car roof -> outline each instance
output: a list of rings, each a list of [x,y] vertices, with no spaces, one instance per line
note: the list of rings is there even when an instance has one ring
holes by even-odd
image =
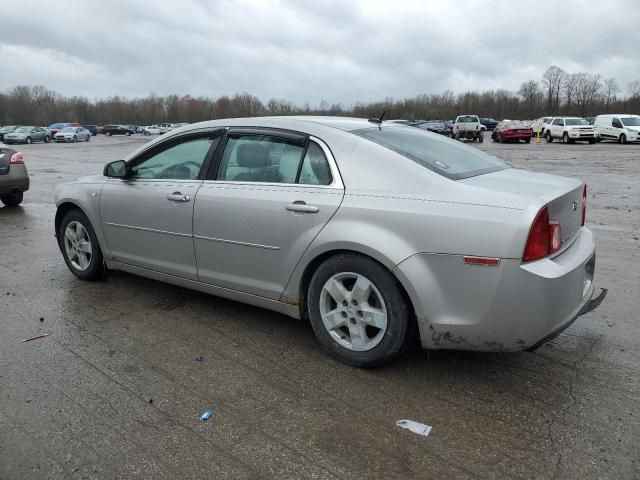
[[[634,114],[630,114],[620,113],[618,114],[605,114],[599,115],[596,117],[594,118],[599,118],[618,117],[640,117],[640,115]]]

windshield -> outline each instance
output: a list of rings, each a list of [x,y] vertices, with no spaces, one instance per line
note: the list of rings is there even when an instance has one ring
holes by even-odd
[[[66,127],[59,132],[62,133],[70,133],[75,132],[75,128],[73,127]]]
[[[5,133],[14,131],[17,128],[14,126],[6,126],[1,128],[0,127],[0,132]]]
[[[389,149],[445,177],[456,180],[510,168],[508,164],[475,148],[470,147],[458,142],[419,129],[400,127],[388,127],[382,129],[370,128],[353,131],[352,133]]]
[[[31,128],[32,127],[20,127],[15,129],[14,133],[18,133],[29,132]]]
[[[66,125],[62,123],[55,123],[57,124],[53,124],[48,127],[49,128],[59,129],[64,127]]]
[[[589,125],[589,124],[586,120],[582,119],[565,119],[565,125],[569,126],[582,125]]]
[[[640,117],[625,117],[620,119],[625,126],[640,126]]]

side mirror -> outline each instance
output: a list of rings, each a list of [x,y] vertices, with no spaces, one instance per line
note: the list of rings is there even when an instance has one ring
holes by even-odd
[[[103,171],[103,175],[112,178],[125,178],[127,174],[126,162],[123,160],[118,160],[109,163],[105,166]]]

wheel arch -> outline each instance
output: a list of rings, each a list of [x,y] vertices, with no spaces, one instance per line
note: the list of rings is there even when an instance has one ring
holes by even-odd
[[[59,230],[63,219],[68,212],[74,210],[78,210],[87,217],[95,233],[100,248],[106,261],[106,257],[107,251],[106,246],[106,242],[99,224],[93,216],[79,203],[69,199],[65,199],[59,203],[56,212],[54,222],[55,231],[54,234],[57,239],[59,235]]]
[[[389,259],[383,258],[377,258],[362,249],[352,247],[350,248],[341,248],[331,249],[318,254],[307,263],[300,278],[298,289],[298,297],[297,301],[301,319],[308,321],[307,297],[308,289],[312,276],[319,266],[328,259],[337,255],[344,254],[352,254],[361,256],[369,259],[377,263],[391,273],[398,283],[401,293],[405,299],[411,313],[412,321],[417,330],[418,325],[417,320],[415,306],[402,279],[397,276],[394,270],[395,265],[391,265]]]

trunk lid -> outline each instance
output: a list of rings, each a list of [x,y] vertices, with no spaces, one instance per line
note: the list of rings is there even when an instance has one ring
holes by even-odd
[[[563,249],[571,244],[581,227],[582,223],[582,198],[584,183],[576,179],[512,168],[461,180],[459,182],[491,190],[495,192],[502,192],[528,199],[534,202],[542,202],[548,205],[550,221],[559,221],[562,231]]]

